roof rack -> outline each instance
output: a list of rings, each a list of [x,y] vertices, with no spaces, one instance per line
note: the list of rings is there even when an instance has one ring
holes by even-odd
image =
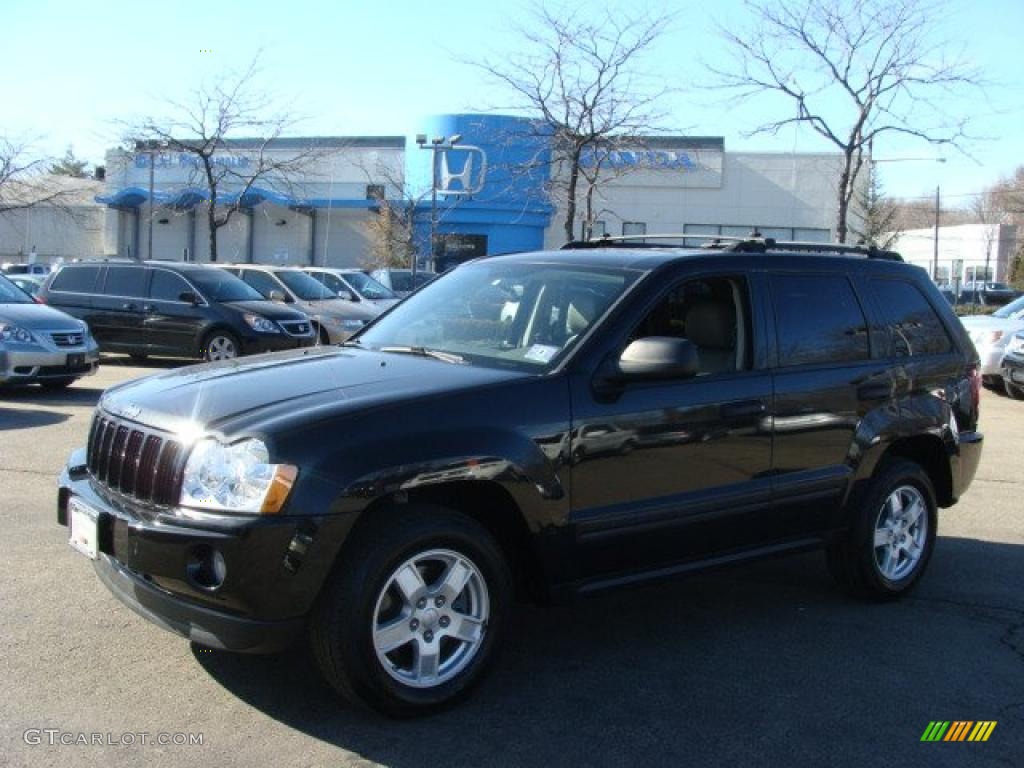
[[[878,248],[872,245],[806,241],[785,241],[763,236],[756,231],[745,237],[699,234],[695,233],[673,234],[647,234],[612,236],[605,235],[597,239],[582,241],[572,241],[562,246],[564,250],[604,248],[695,248],[743,253],[765,253],[770,251],[787,252],[824,252],[861,255],[871,258],[903,262],[900,253]],[[702,240],[707,241],[698,246],[684,245],[689,240]],[[683,240],[684,244],[672,244],[660,242],[667,240]]]

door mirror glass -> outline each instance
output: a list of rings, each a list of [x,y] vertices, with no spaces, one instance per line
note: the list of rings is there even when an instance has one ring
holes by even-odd
[[[619,358],[618,365],[622,378],[629,380],[664,380],[690,378],[696,376],[700,369],[698,351],[694,344],[685,338],[653,336],[637,339],[628,345]]]
[[[183,302],[195,305],[199,304],[199,298],[197,294],[191,291],[184,291],[179,294],[179,300]]]
[[[284,292],[279,290],[271,290],[268,297],[270,301],[281,302],[286,302],[286,296]]]
[[[349,301],[357,301],[356,297],[349,291],[344,289],[337,292],[337,297],[344,300]]]

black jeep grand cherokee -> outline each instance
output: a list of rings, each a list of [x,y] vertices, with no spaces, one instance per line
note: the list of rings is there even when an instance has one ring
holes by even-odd
[[[973,479],[981,451],[978,358],[966,333],[925,273],[888,253],[750,240],[705,249],[608,247],[487,258],[455,269],[381,317],[346,345],[177,370],[108,390],[98,405],[86,447],[73,454],[60,482],[58,520],[70,527],[71,545],[93,558],[100,578],[119,598],[151,621],[209,647],[241,651],[279,650],[307,630],[324,676],[344,695],[395,716],[423,713],[458,699],[481,679],[508,628],[510,599],[586,592],[814,546],[824,548],[834,577],[855,593],[885,600],[905,593],[921,578],[935,544],[938,507],[952,506]]]

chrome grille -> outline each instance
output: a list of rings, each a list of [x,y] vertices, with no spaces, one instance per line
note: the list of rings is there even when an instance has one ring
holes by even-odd
[[[84,341],[84,333],[79,331],[72,332],[52,332],[50,335],[55,345],[59,347],[73,347],[82,345]]]
[[[161,505],[175,504],[179,496],[183,468],[184,451],[182,443],[133,424],[115,419],[97,411],[90,429],[87,451],[87,467],[93,479],[111,489],[140,500]]]
[[[279,325],[289,334],[295,336],[305,336],[311,334],[312,327],[310,321],[279,321]]]

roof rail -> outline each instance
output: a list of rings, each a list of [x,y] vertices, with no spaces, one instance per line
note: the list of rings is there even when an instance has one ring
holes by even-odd
[[[807,241],[785,241],[763,236],[756,231],[745,237],[699,234],[695,233],[675,234],[656,234],[605,236],[590,241],[572,241],[562,246],[563,250],[605,248],[696,248],[747,253],[786,252],[827,252],[841,254],[862,255],[869,258],[897,261],[904,261],[899,253],[870,245]],[[707,241],[698,246],[684,245],[688,241],[701,240]],[[667,240],[683,240],[684,244],[675,244],[660,242]]]

